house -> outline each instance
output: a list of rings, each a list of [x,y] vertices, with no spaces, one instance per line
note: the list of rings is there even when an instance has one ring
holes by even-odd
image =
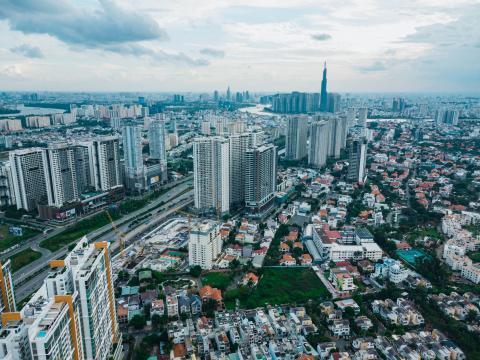
[[[223,302],[222,293],[220,289],[214,288],[208,285],[206,285],[199,290],[199,295],[202,302],[205,302],[209,300],[215,300],[219,305],[223,305]]]
[[[168,295],[166,296],[167,312],[167,316],[170,317],[178,316],[179,312],[178,301],[178,299],[176,295]]]
[[[374,271],[375,269],[375,268],[372,262],[366,259],[358,261],[357,266],[362,273],[370,273]]]
[[[288,254],[284,254],[282,257],[282,259],[280,261],[280,265],[285,266],[295,266],[296,264],[296,260],[292,256]]]
[[[156,315],[163,316],[165,312],[164,302],[163,299],[158,299],[160,300],[153,300],[151,305],[151,309],[150,312],[151,316]]]
[[[368,317],[364,316],[359,316],[354,319],[355,326],[360,329],[364,331],[366,331],[373,327],[373,323],[372,322]]]
[[[251,272],[248,272],[243,278],[241,282],[241,284],[245,286],[249,285],[256,286],[258,283],[259,279],[257,275]]]
[[[339,337],[346,337],[350,335],[350,325],[348,320],[342,319],[337,319],[339,320],[334,320],[332,324],[329,325],[329,328],[333,335]]]
[[[313,260],[312,261],[312,257],[308,254],[304,253],[306,254],[302,254],[301,260],[301,264],[304,265],[311,265]]]
[[[202,302],[201,298],[198,295],[192,294],[189,296],[190,304],[190,311],[193,316],[201,314],[202,310]]]
[[[279,251],[282,253],[288,253],[290,252],[290,248],[288,244],[285,242],[281,242],[283,243],[280,243],[279,247]]]

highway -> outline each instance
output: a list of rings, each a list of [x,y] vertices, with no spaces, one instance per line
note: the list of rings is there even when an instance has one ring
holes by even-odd
[[[151,226],[162,220],[173,213],[189,204],[193,201],[193,191],[191,188],[191,181],[187,181],[173,188],[143,208],[122,217],[114,222],[118,229],[126,234],[126,239],[127,244],[138,236]],[[49,251],[43,252],[44,256],[19,270],[13,275],[15,287],[16,301],[20,301],[40,286],[48,273],[48,269],[47,265],[50,260],[62,258],[68,253],[68,245],[61,249],[53,253]],[[90,241],[112,241],[112,253],[118,252],[119,243],[110,223],[94,231],[87,235]],[[137,216],[145,216],[151,214],[147,223],[140,223],[135,227],[129,229],[129,224],[134,221]],[[41,238],[29,242],[27,247],[31,247],[35,250],[46,250],[39,247],[39,243],[46,238],[42,236]],[[165,203],[160,206],[161,201]]]

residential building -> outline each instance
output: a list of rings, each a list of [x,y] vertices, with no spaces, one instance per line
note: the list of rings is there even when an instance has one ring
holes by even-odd
[[[326,164],[329,148],[330,131],[327,121],[314,121],[310,126],[310,139],[308,155],[308,163],[312,166],[318,168],[324,167]]]
[[[274,202],[276,187],[277,166],[276,162],[277,156],[276,146],[271,145],[264,145],[247,150],[246,154],[245,185],[245,203],[248,213],[260,215],[270,209]]]
[[[16,303],[14,291],[14,286],[12,278],[11,265],[10,258],[3,263],[0,262],[0,290],[1,294],[0,301],[0,314],[6,312],[16,312]]]
[[[230,163],[229,140],[221,137],[204,137],[195,139],[193,147],[194,179],[194,200],[196,209],[200,212],[214,212],[218,214],[228,213],[230,208]]]
[[[230,195],[230,207],[234,208],[237,207],[243,207],[245,203],[245,192],[246,170],[246,156],[247,150],[250,146],[250,134],[248,133],[229,135],[229,151],[230,181],[229,185]]]
[[[365,181],[366,173],[367,142],[364,138],[360,140],[351,140],[347,143],[348,159],[349,164],[347,176],[347,180],[354,182],[358,182],[362,183]]]
[[[308,116],[292,116],[287,119],[286,137],[285,158],[291,160],[299,160],[305,158],[307,155],[307,144],[308,122]]]
[[[216,222],[207,220],[192,226],[190,232],[188,245],[189,249],[189,266],[199,266],[203,269],[207,270],[212,269],[215,260],[221,252],[222,248],[222,239],[220,233],[220,227]]]
[[[125,187],[131,191],[139,191],[143,190],[145,186],[144,181],[144,168],[142,150],[142,130],[141,126],[135,125],[128,125],[123,128],[123,144],[125,163]]]
[[[23,209],[27,211],[35,210],[38,204],[48,204],[48,193],[45,172],[48,166],[45,162],[44,150],[40,148],[30,148],[12,151],[9,154],[14,193],[17,209]]]

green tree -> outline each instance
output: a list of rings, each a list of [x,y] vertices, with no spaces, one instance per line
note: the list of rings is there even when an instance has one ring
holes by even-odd
[[[191,267],[189,272],[192,277],[196,277],[197,278],[201,275],[202,271],[202,268],[200,266],[196,265],[196,266]]]
[[[134,327],[135,329],[139,330],[143,329],[146,324],[146,321],[144,316],[142,315],[136,315],[130,320],[129,325]]]

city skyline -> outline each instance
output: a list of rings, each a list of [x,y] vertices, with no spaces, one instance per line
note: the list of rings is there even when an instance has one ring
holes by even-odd
[[[250,90],[260,92],[319,91],[323,62],[327,60],[330,90],[334,92],[479,92],[480,66],[474,61],[480,54],[478,15],[480,7],[477,1],[463,1],[452,4],[429,0],[397,3],[353,1],[345,4],[330,3],[316,4],[310,0],[272,2],[268,0],[258,2],[244,1],[227,2],[215,0],[208,1],[199,8],[189,0],[159,5],[149,1],[136,4],[129,0],[71,0],[60,3],[47,0],[18,3],[6,0],[0,10],[0,82],[1,90],[70,91],[195,91],[225,91],[228,85],[234,90]]]

